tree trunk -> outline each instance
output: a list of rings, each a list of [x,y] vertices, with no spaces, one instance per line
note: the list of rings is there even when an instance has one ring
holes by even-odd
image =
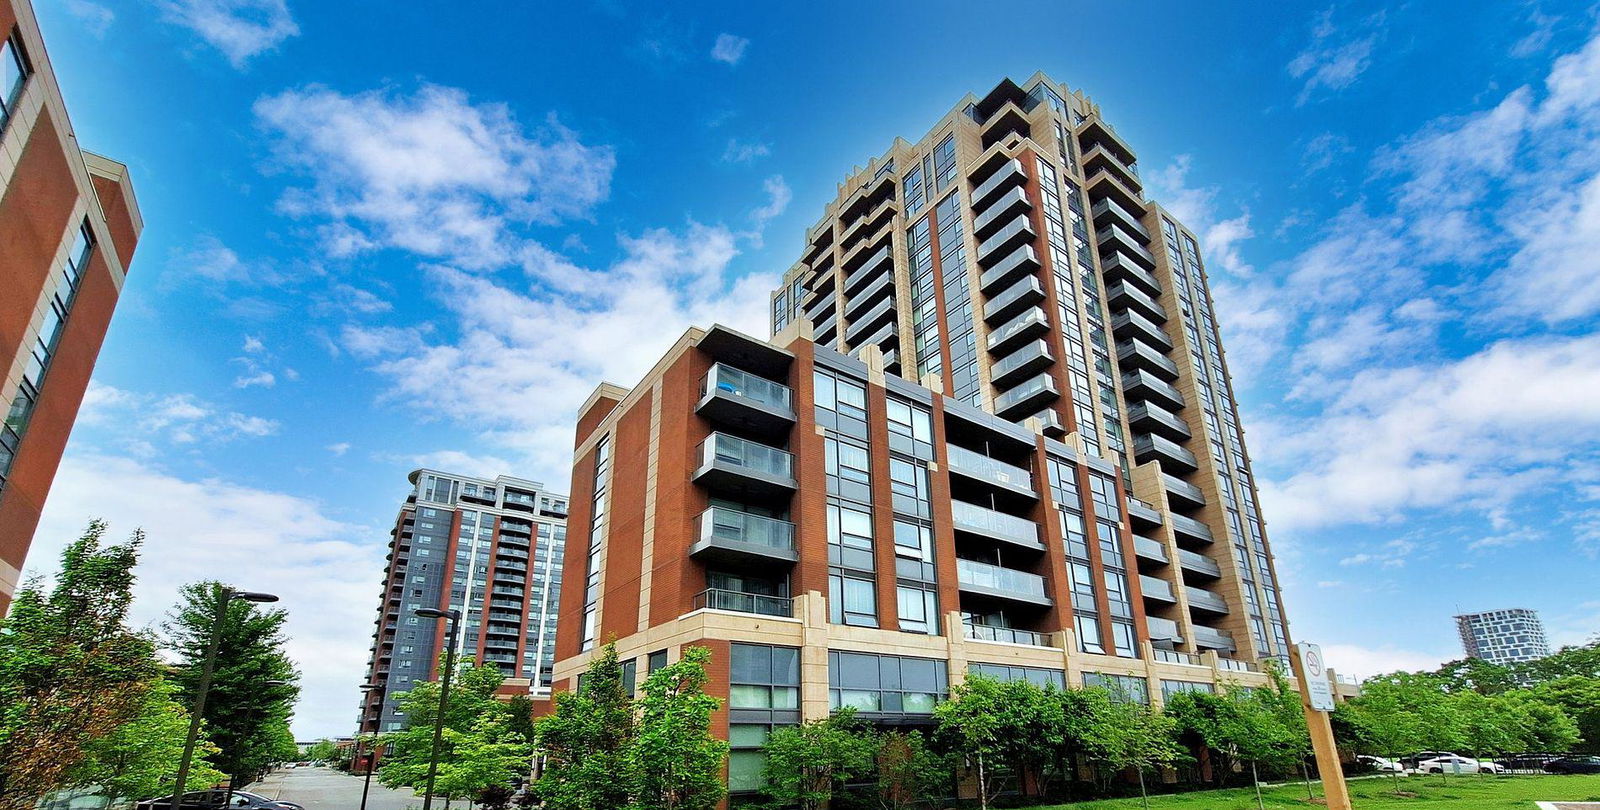
[[[1253,759],[1251,762],[1251,770],[1255,791],[1258,808],[1258,810],[1265,810],[1257,770],[1256,763]]]
[[[981,752],[978,757],[978,770],[980,806],[981,810],[987,810],[988,806],[988,787],[984,759]]]
[[[1138,771],[1139,784],[1141,789],[1141,795],[1143,810],[1149,810],[1149,804],[1144,775],[1142,766]]]

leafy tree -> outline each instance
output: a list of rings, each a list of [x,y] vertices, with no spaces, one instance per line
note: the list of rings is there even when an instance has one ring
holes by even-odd
[[[766,792],[778,806],[814,810],[827,806],[841,785],[870,772],[878,747],[870,729],[855,718],[853,709],[846,708],[824,719],[776,729],[769,735],[765,748],[767,757],[765,766]]]
[[[9,617],[0,622],[0,810],[31,808],[38,797],[64,786],[89,756],[88,747],[144,712],[152,683],[159,670],[152,640],[127,629],[126,616],[142,534],[136,531],[124,544],[101,546],[107,524],[97,520],[62,552],[60,573],[48,594],[39,580],[32,580],[17,594]]]
[[[1518,683],[1517,676],[1513,668],[1470,657],[1447,663],[1433,674],[1440,680],[1444,688],[1452,692],[1472,691],[1482,695],[1496,695],[1516,687]]]
[[[1567,675],[1548,680],[1535,686],[1531,692],[1542,702],[1559,707],[1574,721],[1576,729],[1583,741],[1582,750],[1600,751],[1600,678],[1593,678],[1576,675]],[[1552,747],[1545,750],[1558,750]]]
[[[175,776],[180,764],[190,720],[189,711],[175,700],[178,689],[168,681],[159,678],[149,683],[143,694],[137,713],[106,735],[86,744],[84,758],[71,772],[68,784],[73,787],[93,787],[115,807],[123,800],[148,798],[165,795],[173,788]],[[199,759],[191,769],[190,777],[196,785],[214,784],[225,776],[208,766],[203,760],[216,754],[216,747],[203,738],[196,751]]]
[[[441,754],[434,792],[450,799],[475,798],[490,787],[507,785],[526,773],[533,752],[531,743],[519,734],[510,730],[509,713],[503,709],[479,715],[469,730],[446,729],[449,757]]]
[[[428,767],[432,754],[433,731],[438,711],[441,684],[434,680],[414,683],[412,690],[396,695],[397,706],[406,716],[406,728],[387,734],[383,738],[388,747],[377,771],[378,780],[388,787],[425,789]],[[455,747],[461,743],[475,744],[471,738],[480,719],[498,717],[505,721],[506,706],[493,696],[504,679],[493,666],[475,666],[468,662],[461,662],[453,676],[440,750],[440,763],[458,759]],[[436,782],[436,794],[445,795]]]
[[[164,625],[168,646],[181,659],[172,676],[189,706],[200,682],[207,649],[215,632],[218,639],[215,667],[203,715],[210,737],[220,750],[212,761],[217,768],[234,777],[236,785],[246,784],[283,755],[283,740],[298,692],[298,671],[283,650],[286,612],[280,609],[266,609],[242,599],[230,599],[221,615],[222,593],[228,586],[212,580],[184,586],[180,591],[180,601]]]
[[[920,731],[890,731],[879,734],[876,754],[877,782],[877,797],[881,810],[909,810],[953,793],[953,771],[947,759],[931,748]]]
[[[721,701],[704,693],[711,650],[701,646],[685,647],[681,659],[648,675],[638,702],[637,730],[626,757],[632,779],[635,810],[710,810],[719,804],[726,790],[720,774],[729,749],[727,743],[712,736],[710,729],[711,718]]]
[[[1177,723],[1172,717],[1130,700],[1117,700],[1110,703],[1103,714],[1097,718],[1096,737],[1100,742],[1095,759],[1115,772],[1133,768],[1137,773],[1143,802],[1148,807],[1145,773],[1159,767],[1173,764],[1186,757],[1177,740]]]
[[[951,690],[950,699],[938,704],[934,711],[937,738],[944,750],[963,759],[969,768],[975,771],[980,807],[987,810],[990,801],[1000,792],[1007,754],[1011,751],[1007,735],[1017,729],[1016,714],[1008,710],[1004,685],[993,679],[979,676],[969,678]]]
[[[1521,683],[1539,683],[1574,676],[1592,679],[1600,679],[1600,636],[1584,645],[1563,647],[1555,653],[1537,660],[1517,665],[1516,672]]]
[[[1405,705],[1390,683],[1376,681],[1360,695],[1337,706],[1334,719],[1342,721],[1339,725],[1349,730],[1345,743],[1357,751],[1396,760],[1400,756],[1420,749],[1423,734],[1420,717]],[[1400,790],[1400,773],[1393,772],[1395,792]]]
[[[635,734],[635,718],[622,681],[622,669],[613,643],[604,646],[579,682],[578,691],[556,693],[554,712],[536,722],[537,744],[546,757],[546,768],[535,788],[549,810],[615,810],[629,805],[627,753]]]
[[[1221,693],[1187,692],[1174,695],[1167,704],[1167,711],[1177,723],[1181,739],[1195,747],[1203,747],[1211,752],[1218,767],[1213,768],[1217,783],[1223,784],[1236,763],[1251,763],[1253,781],[1256,763],[1280,763],[1290,735],[1270,702],[1252,691],[1229,685]]]
[[[337,745],[331,740],[324,738],[306,747],[304,754],[306,759],[315,761],[319,760],[326,761],[336,758],[338,750]]]

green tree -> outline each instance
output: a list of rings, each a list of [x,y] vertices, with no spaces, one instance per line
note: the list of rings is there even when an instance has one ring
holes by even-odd
[[[1585,677],[1580,675],[1567,675],[1548,680],[1535,686],[1532,691],[1541,701],[1561,708],[1575,723],[1575,728],[1583,742],[1582,749],[1590,752],[1600,751],[1600,678]]]
[[[73,787],[95,787],[114,807],[123,800],[140,799],[166,795],[171,789],[180,763],[190,721],[189,711],[176,701],[177,688],[167,680],[157,678],[144,690],[137,713],[106,735],[86,744],[84,759],[70,772],[68,784]],[[208,766],[203,760],[216,754],[216,747],[203,738],[197,749],[198,762],[191,768],[190,777],[196,785],[214,784],[225,776]]]
[[[1012,778],[1034,783],[1018,785],[1027,792],[1037,793],[1048,778],[1047,770],[1063,760],[1063,753],[1079,741],[1067,725],[1069,699],[1058,690],[1046,690],[1025,681],[1001,682],[988,677],[974,676],[952,690],[950,699],[935,706],[936,742],[947,754],[960,757],[977,778],[980,806],[985,808]]]
[[[1131,769],[1137,772],[1143,804],[1149,806],[1145,778],[1146,773],[1160,767],[1172,765],[1186,757],[1177,739],[1177,723],[1172,717],[1130,700],[1117,700],[1109,703],[1105,712],[1095,719],[1097,727],[1093,736],[1100,742],[1095,754],[1096,761],[1106,766],[1114,772]]]
[[[1447,663],[1433,673],[1447,690],[1454,692],[1472,691],[1484,695],[1496,695],[1516,687],[1518,683],[1517,674],[1513,668],[1470,657]]]
[[[413,684],[413,688],[396,696],[397,706],[406,716],[406,728],[383,736],[383,741],[388,747],[377,771],[378,780],[388,787],[424,789],[432,750],[432,741],[441,688],[438,681],[420,681]],[[461,662],[452,678],[449,704],[444,720],[445,733],[441,741],[440,763],[456,759],[455,744],[468,739],[480,718],[502,716],[506,711],[505,705],[495,699],[495,693],[504,679],[493,666],[475,666],[468,662]]]
[[[1400,756],[1420,749],[1423,735],[1420,717],[1403,703],[1399,694],[1386,682],[1376,681],[1359,696],[1335,707],[1335,718],[1340,721],[1339,726],[1348,730],[1344,741],[1347,746],[1358,752],[1384,757],[1397,761]],[[1392,772],[1396,794],[1400,791],[1400,773]]]
[[[1564,647],[1553,654],[1537,660],[1518,665],[1516,670],[1520,683],[1539,683],[1572,676],[1594,679],[1600,679],[1600,636],[1584,645]]]
[[[870,772],[878,747],[870,729],[855,718],[853,709],[845,708],[824,719],[776,729],[769,735],[765,748],[767,757],[764,772],[767,784],[766,792],[778,807],[797,807],[804,810],[826,807],[842,784]]]
[[[446,728],[449,756],[441,755],[434,792],[449,799],[475,799],[489,787],[506,785],[526,773],[533,749],[529,741],[510,729],[510,714],[503,709],[480,714],[467,731]]]
[[[626,757],[632,779],[635,810],[710,810],[718,805],[726,791],[720,774],[729,749],[727,743],[711,736],[711,717],[722,702],[704,693],[710,649],[694,646],[685,648],[681,659],[648,675],[638,702],[637,730]]]
[[[88,757],[87,748],[142,713],[159,668],[151,639],[127,629],[126,618],[142,534],[136,531],[124,544],[102,546],[107,524],[94,520],[81,537],[65,548],[54,587],[46,592],[41,581],[32,579],[17,595],[9,616],[0,622],[0,810],[32,808],[37,798],[63,786]]]
[[[211,763],[234,778],[236,786],[245,784],[282,756],[282,735],[299,693],[299,673],[284,651],[286,612],[280,609],[267,609],[241,599],[230,600],[220,617],[221,594],[228,586],[212,580],[184,586],[180,591],[180,601],[163,626],[167,636],[167,645],[181,660],[173,674],[187,706],[191,705],[201,677],[205,656],[214,631],[218,639],[215,667],[203,717],[210,737],[220,750]]]
[[[1253,782],[1258,783],[1255,764],[1281,762],[1288,734],[1269,701],[1251,691],[1228,685],[1220,694],[1201,692],[1185,692],[1172,696],[1167,705],[1167,711],[1177,723],[1181,739],[1193,747],[1207,749],[1213,757],[1215,779],[1219,785],[1225,783],[1235,764],[1250,763]]]
[[[635,717],[622,680],[622,670],[613,644],[606,644],[580,679],[577,691],[556,693],[554,712],[536,723],[538,748],[546,757],[546,767],[535,789],[550,810],[613,810],[628,806],[627,757],[635,732]]]
[[[326,761],[335,759],[338,751],[337,746],[333,741],[324,738],[305,748],[304,755],[306,759],[314,761]]]
[[[887,731],[877,735],[876,768],[878,777],[876,793],[881,810],[908,810],[951,795],[953,791],[953,771],[948,760],[931,747],[919,731]]]

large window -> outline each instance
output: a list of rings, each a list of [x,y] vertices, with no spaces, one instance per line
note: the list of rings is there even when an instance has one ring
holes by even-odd
[[[0,42],[0,132],[3,132],[14,110],[26,80],[31,70],[20,40],[20,33],[14,28],[9,37]]]
[[[1100,687],[1106,689],[1115,700],[1128,701],[1144,704],[1149,704],[1149,688],[1147,679],[1143,677],[1107,673],[1085,672],[1083,676],[1084,687]]]
[[[1058,689],[1065,689],[1064,671],[1044,668],[981,663],[971,663],[969,667],[969,674],[1006,682],[1024,680],[1042,687],[1052,686]]]
[[[956,172],[956,148],[953,132],[941,140],[934,150],[933,155],[936,189],[941,192],[948,187],[955,178]]]
[[[794,648],[734,643],[730,645],[729,754],[729,791],[738,793],[758,790],[765,786],[763,775],[766,754],[762,749],[773,727],[798,723],[799,681],[799,650]]]
[[[585,589],[585,607],[581,632],[581,650],[594,648],[598,631],[598,605],[600,574],[600,555],[603,542],[604,526],[611,455],[610,436],[601,436],[594,449],[595,465],[592,506]]]
[[[829,651],[830,704],[833,709],[851,707],[864,714],[913,715],[929,715],[946,694],[948,681],[945,661],[940,660],[834,651]]]
[[[930,587],[903,584],[897,586],[897,597],[899,629],[904,632],[908,632],[934,635],[938,635],[938,612],[936,591]]]
[[[837,624],[867,627],[878,627],[875,580],[836,570],[830,573],[829,590],[830,621]]]

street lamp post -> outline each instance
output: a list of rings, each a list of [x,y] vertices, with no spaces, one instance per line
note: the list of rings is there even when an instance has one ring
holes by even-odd
[[[198,737],[208,694],[215,667],[215,660],[220,642],[222,626],[230,602],[235,598],[256,603],[269,603],[278,601],[278,596],[264,593],[239,591],[225,586],[218,586],[216,612],[198,686],[183,754],[176,778],[174,792],[168,802],[168,810],[177,810],[181,802]]]
[[[448,620],[448,631],[441,691],[435,722],[424,800],[423,810],[431,810],[432,791],[435,783],[444,719],[448,706],[450,682],[455,664],[455,652],[461,612],[455,609],[445,610],[430,608],[421,608],[413,611],[416,616],[427,618],[444,619]]]
[[[375,769],[375,756],[377,748],[376,734],[367,744],[365,775],[359,810],[366,810],[367,802],[373,770]],[[384,684],[370,683],[359,687],[364,693],[384,689]],[[358,732],[357,742],[359,751],[361,739]]]

